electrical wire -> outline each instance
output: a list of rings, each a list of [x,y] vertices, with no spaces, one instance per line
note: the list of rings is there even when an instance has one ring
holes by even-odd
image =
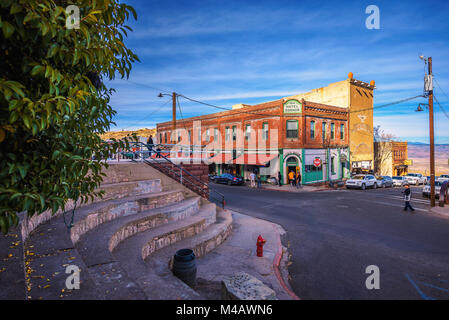
[[[434,93],[433,97],[437,103],[444,114],[449,120],[449,116],[448,114],[441,104],[439,103],[438,99],[437,99],[435,94]]]
[[[157,108],[150,113],[145,116],[139,120],[134,123],[134,125],[142,122],[143,121],[144,121],[155,113],[161,110],[166,104],[172,100],[167,100],[167,101]],[[127,129],[131,128],[131,126],[127,126],[129,127],[122,129],[126,131]]]
[[[171,94],[172,92],[162,89],[145,84],[140,83],[131,81],[130,80],[120,79],[127,82],[133,84],[149,88],[154,90],[157,91],[163,92]]]

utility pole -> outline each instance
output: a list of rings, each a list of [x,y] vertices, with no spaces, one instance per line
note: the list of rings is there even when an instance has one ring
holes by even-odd
[[[430,56],[428,59],[428,73],[427,84],[429,104],[429,119],[430,141],[430,192],[430,201],[431,207],[435,207],[435,168],[434,145],[434,125],[433,102],[433,94],[432,63],[432,59]]]
[[[173,116],[172,125],[172,144],[176,144],[177,143],[176,124],[176,97],[177,95],[174,91],[172,94],[172,118]]]

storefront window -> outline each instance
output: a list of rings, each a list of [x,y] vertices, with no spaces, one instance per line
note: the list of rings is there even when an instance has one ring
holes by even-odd
[[[335,124],[333,123],[331,123],[331,139],[335,139]]]
[[[298,136],[298,121],[296,120],[287,120],[286,124],[286,128],[287,138],[297,138]]]

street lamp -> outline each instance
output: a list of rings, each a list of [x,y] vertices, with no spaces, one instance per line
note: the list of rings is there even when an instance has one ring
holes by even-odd
[[[158,97],[161,98],[164,96],[172,96],[172,114],[173,118],[172,123],[172,127],[171,140],[172,144],[176,144],[176,103],[176,99],[177,95],[174,91],[172,94],[167,94],[159,93]]]

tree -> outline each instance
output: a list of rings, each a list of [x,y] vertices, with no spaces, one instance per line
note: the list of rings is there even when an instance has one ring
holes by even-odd
[[[374,165],[376,173],[380,175],[389,175],[391,174],[390,170],[391,166],[387,166],[387,163],[391,160],[393,148],[392,140],[393,142],[396,138],[393,134],[387,133],[383,130],[382,130],[380,126],[376,126],[373,128],[374,140]]]
[[[82,203],[102,194],[96,191],[102,180],[103,170],[108,164],[100,161],[104,156],[126,145],[127,141],[115,141],[106,144],[99,136],[110,129],[115,112],[109,103],[113,89],[107,87],[102,81],[103,77],[113,80],[118,73],[121,77],[128,77],[133,63],[139,59],[123,42],[131,28],[125,24],[131,14],[137,19],[135,9],[116,0],[76,1],[80,14],[79,29],[66,28],[66,21],[72,13],[65,13],[69,1],[47,0],[2,0],[0,4],[0,160],[0,227],[5,234],[12,225],[18,224],[17,212],[27,211],[28,217],[51,209],[53,213],[64,208],[65,203],[71,199]]]

